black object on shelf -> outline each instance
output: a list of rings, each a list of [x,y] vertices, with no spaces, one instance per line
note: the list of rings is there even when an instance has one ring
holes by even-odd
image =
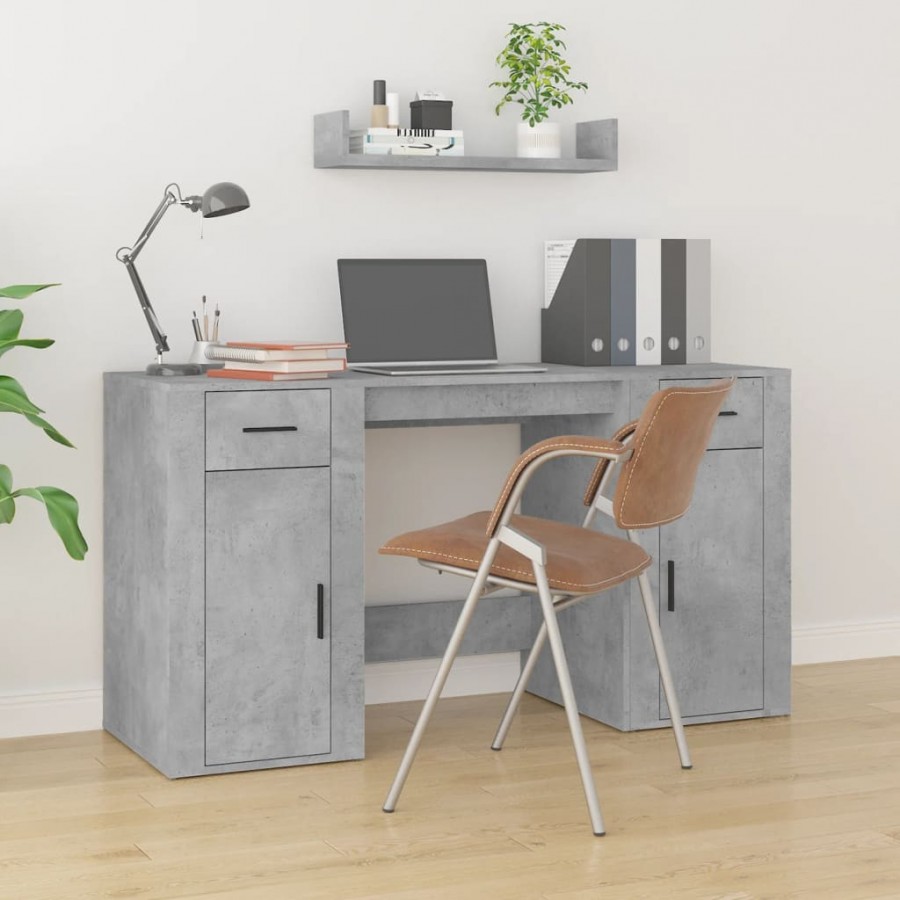
[[[386,84],[385,80],[375,80],[373,83],[373,105],[386,105]]]
[[[453,100],[416,100],[410,102],[411,122],[411,127],[415,129],[429,129],[452,130],[452,112]]]

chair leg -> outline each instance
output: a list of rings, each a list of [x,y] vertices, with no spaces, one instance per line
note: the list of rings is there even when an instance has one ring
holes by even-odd
[[[495,537],[489,544],[477,573],[420,714],[393,782],[383,806],[384,813],[394,811],[431,716],[446,682],[464,636],[485,586],[489,571],[497,550],[498,541]]]
[[[540,601],[565,708],[593,830],[595,835],[602,836],[605,832],[603,821],[587,750],[558,623],[544,567],[533,562]]]
[[[647,573],[643,572],[638,579],[648,624],[669,711],[682,768],[687,769],[693,768],[684,730],[677,698],[658,619],[658,611]]]
[[[495,736],[490,748],[498,751],[502,749],[503,744],[507,736],[518,707],[547,638],[547,624],[543,622],[511,695]]]

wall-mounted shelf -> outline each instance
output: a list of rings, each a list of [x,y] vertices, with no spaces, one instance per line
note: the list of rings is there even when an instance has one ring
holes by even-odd
[[[349,110],[339,110],[315,115],[314,146],[314,164],[316,168],[484,171],[582,173],[617,171],[617,119],[609,119],[576,123],[576,158],[530,159],[514,157],[468,156],[447,157],[368,155],[349,152]]]

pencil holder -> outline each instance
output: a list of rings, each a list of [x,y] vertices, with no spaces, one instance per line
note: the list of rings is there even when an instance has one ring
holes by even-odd
[[[215,368],[223,368],[225,364],[219,361],[210,360],[206,354],[207,349],[213,347],[220,346],[217,342],[207,341],[195,341],[188,362],[202,365],[204,369]]]

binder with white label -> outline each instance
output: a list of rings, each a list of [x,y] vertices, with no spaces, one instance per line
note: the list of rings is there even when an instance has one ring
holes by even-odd
[[[549,241],[545,243],[545,306],[541,314],[541,358],[543,362],[587,366],[609,366],[611,359],[610,321],[610,241],[606,239],[578,239],[573,242]]]

